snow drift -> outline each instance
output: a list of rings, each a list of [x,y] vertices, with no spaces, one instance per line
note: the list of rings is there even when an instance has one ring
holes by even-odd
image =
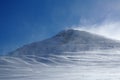
[[[62,31],[56,35],[51,38],[38,42],[26,45],[10,53],[9,54],[8,56],[4,56],[0,57],[0,80],[119,80],[120,78],[120,42],[115,40],[113,40],[94,34],[85,31],[81,31],[71,29]]]

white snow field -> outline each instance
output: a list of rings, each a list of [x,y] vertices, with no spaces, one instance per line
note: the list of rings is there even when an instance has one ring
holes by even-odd
[[[40,57],[32,55],[30,55],[22,57],[22,59],[15,57],[1,57],[0,60],[0,80],[120,80],[120,51],[114,50],[104,50],[102,51],[90,51],[72,52],[65,52],[64,55],[51,55],[48,57]]]
[[[7,56],[4,56],[0,57],[0,80],[120,80],[120,41],[118,41],[106,38],[105,37],[94,34],[88,32],[75,30],[69,29],[71,30],[66,30],[62,31],[56,35],[48,39],[41,41],[29,44],[19,48],[12,52]]]

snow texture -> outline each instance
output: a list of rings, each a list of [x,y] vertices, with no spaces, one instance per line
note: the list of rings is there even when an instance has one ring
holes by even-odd
[[[84,31],[73,30],[69,29],[71,30],[65,30],[52,37],[52,38],[26,45],[10,53],[10,55],[0,57],[0,80],[120,80],[120,52],[119,47],[120,49],[120,45],[119,41],[112,40],[101,36],[89,33]]]
[[[11,55],[15,56],[32,55],[44,56],[46,55],[48,56],[50,54],[60,54],[64,52],[73,52],[86,51],[99,50],[103,50],[116,48],[120,48],[120,42],[106,38],[102,36],[97,35],[89,33],[89,32],[82,31],[70,29],[62,31],[61,32],[51,38],[38,42],[37,42],[30,44],[26,45],[10,53]]]

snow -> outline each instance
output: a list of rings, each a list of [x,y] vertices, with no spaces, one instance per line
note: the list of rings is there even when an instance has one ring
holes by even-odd
[[[66,55],[52,55],[47,58],[45,57],[41,57],[33,55],[29,55],[25,56],[21,59],[22,58],[11,57],[5,56],[7,57],[1,57],[0,60],[0,80],[119,80],[120,78],[120,51],[114,50],[104,50],[102,51],[89,51],[73,52],[67,52],[63,53]],[[50,62],[44,62],[44,60],[48,60]],[[1,64],[1,62],[4,62],[4,64]]]
[[[67,51],[72,52],[85,51],[96,50],[107,49],[120,48],[120,42],[117,42],[119,41],[109,39],[102,36],[97,35],[89,33],[89,32],[75,30],[69,29],[67,30],[61,31],[61,32],[51,38],[41,41],[26,45],[10,53],[10,54],[15,56],[28,55],[36,55],[40,56],[52,54],[57,54],[62,53]]]
[[[10,53],[10,55],[0,57],[0,80],[120,80],[120,42],[106,38],[105,37],[89,33],[84,31],[73,30],[69,29],[71,30],[65,30],[59,33],[51,38],[38,42],[26,45]]]

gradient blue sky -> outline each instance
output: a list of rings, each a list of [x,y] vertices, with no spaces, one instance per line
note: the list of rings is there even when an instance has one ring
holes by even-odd
[[[45,39],[54,35],[58,32],[66,28],[68,28],[72,26],[81,25],[86,25],[99,24],[105,20],[119,21],[120,17],[120,0],[0,0],[0,54],[4,54],[13,50],[21,46],[32,42],[39,41]]]

